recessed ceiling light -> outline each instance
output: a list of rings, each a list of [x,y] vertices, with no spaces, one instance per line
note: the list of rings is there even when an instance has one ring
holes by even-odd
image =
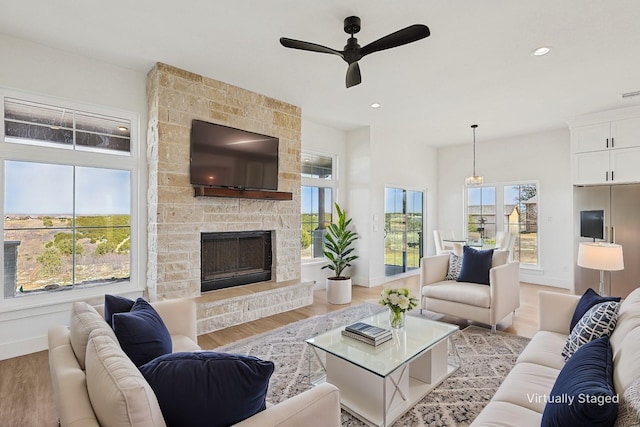
[[[129,131],[127,130],[129,129],[125,126],[118,126],[118,130],[122,131],[123,132]]]
[[[551,51],[551,47],[547,46],[542,46],[532,51],[531,54],[534,56],[543,56],[547,54]]]
[[[376,109],[381,107],[381,104],[377,103],[373,103],[369,106],[372,106],[370,107]]]

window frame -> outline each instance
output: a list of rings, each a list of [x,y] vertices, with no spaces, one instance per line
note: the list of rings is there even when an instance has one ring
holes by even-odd
[[[44,291],[22,296],[5,298],[3,293],[0,299],[0,311],[47,305],[98,296],[107,293],[121,293],[145,290],[146,282],[143,276],[146,255],[142,253],[146,243],[143,239],[145,230],[141,208],[143,162],[140,140],[140,117],[136,112],[43,95],[34,94],[0,87],[0,108],[3,118],[0,123],[0,203],[4,214],[5,184],[4,180],[5,168],[5,160],[52,164],[57,165],[90,167],[130,171],[130,199],[131,210],[130,215],[131,238],[130,245],[130,281],[113,284],[101,284],[85,286],[59,291]],[[118,152],[75,150],[67,148],[53,147],[48,144],[39,145],[9,142],[5,141],[4,107],[6,98],[10,98],[62,107],[105,116],[111,116],[130,120],[130,146],[129,155]],[[4,250],[0,264],[0,273],[4,278]],[[1,231],[4,237],[4,220]]]
[[[301,150],[301,165],[305,155],[324,156],[332,159],[332,168],[331,179],[314,178],[303,176],[302,171],[302,166],[300,171],[301,179],[300,188],[305,187],[330,188],[332,196],[331,211],[332,217],[335,213],[335,204],[338,199],[337,189],[338,187],[338,154],[322,152],[313,150]],[[323,263],[326,262],[326,257],[322,256],[323,257],[309,258],[301,257],[301,264]],[[302,196],[300,202],[302,204]]]
[[[495,223],[496,231],[505,231],[505,226],[504,217],[505,213],[504,198],[504,188],[509,186],[536,185],[537,203],[538,207],[537,209],[538,215],[536,221],[537,225],[536,248],[536,264],[526,263],[520,263],[520,269],[541,270],[540,257],[540,242],[541,238],[540,215],[541,208],[540,189],[540,184],[539,180],[521,180],[519,181],[512,181],[485,183],[481,185],[473,186],[473,188],[479,188],[490,187],[495,188],[496,219]],[[467,236],[469,210],[468,189],[472,187],[465,186],[463,191],[464,215],[463,220],[465,236]]]

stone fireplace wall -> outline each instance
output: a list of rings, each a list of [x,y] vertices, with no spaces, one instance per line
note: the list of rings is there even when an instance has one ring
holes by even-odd
[[[273,251],[273,277],[276,282],[300,279],[300,184],[301,116],[300,108],[275,99],[164,64],[159,63],[148,73],[147,88],[149,115],[147,150],[149,170],[148,210],[148,265],[147,286],[150,299],[167,299],[200,295],[200,236],[202,232],[274,230]],[[192,119],[199,119],[280,138],[278,190],[293,193],[292,201],[207,197],[195,197],[189,175],[190,129]]]

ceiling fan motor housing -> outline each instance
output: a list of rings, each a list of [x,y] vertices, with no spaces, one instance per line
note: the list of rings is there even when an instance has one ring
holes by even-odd
[[[361,29],[361,21],[359,17],[353,16],[351,16],[344,19],[344,31],[347,33],[352,35],[358,33]]]

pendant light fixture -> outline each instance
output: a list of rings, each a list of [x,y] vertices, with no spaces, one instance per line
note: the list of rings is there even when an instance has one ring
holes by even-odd
[[[473,175],[466,178],[466,185],[483,185],[483,177],[476,174],[476,128],[478,127],[477,123],[470,126],[473,130]]]

